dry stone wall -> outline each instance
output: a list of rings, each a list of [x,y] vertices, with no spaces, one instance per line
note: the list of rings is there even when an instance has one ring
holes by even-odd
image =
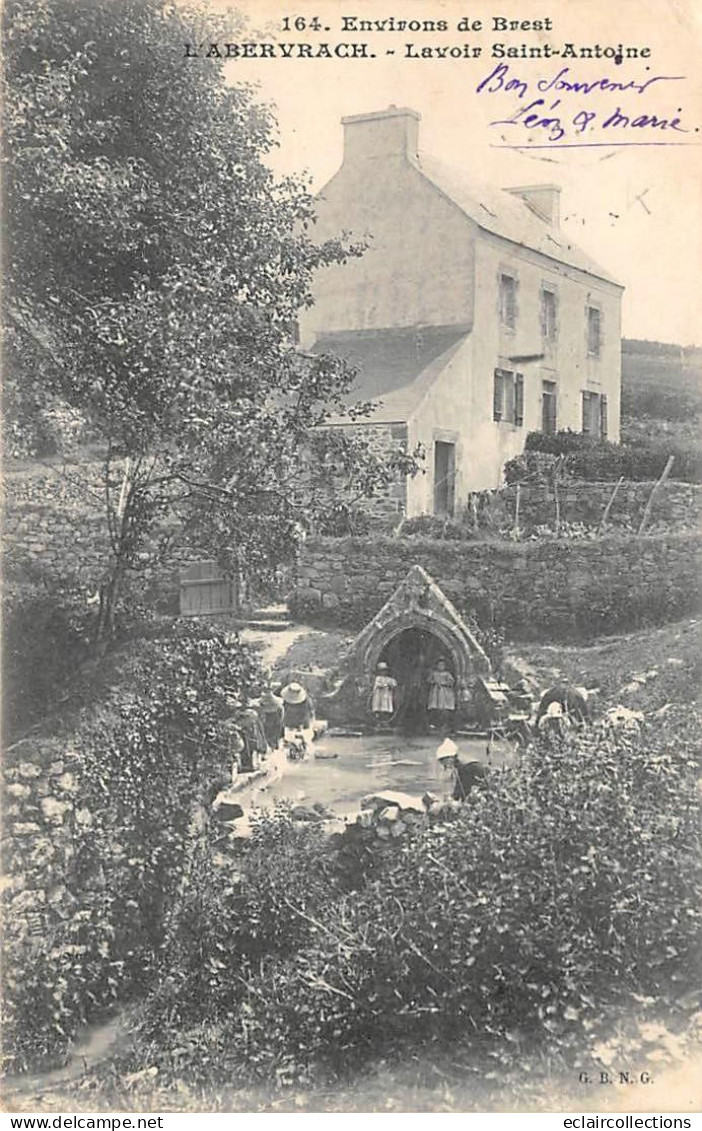
[[[356,431],[367,440],[369,449],[375,456],[384,457],[399,447],[407,448],[407,424],[368,424],[354,426]],[[388,488],[385,493],[368,504],[367,508],[373,515],[387,517],[391,520],[400,518],[406,513],[407,499],[407,478],[401,475]]]
[[[667,481],[655,494],[647,528],[651,531],[698,529],[702,526],[702,485]],[[599,527],[616,485],[610,481],[600,483],[579,481],[560,484],[558,492],[558,508],[561,523],[578,524]],[[505,529],[514,526],[517,515],[517,486],[511,485],[496,491],[474,492],[472,505],[467,506],[466,519],[469,525],[476,521],[480,529]],[[616,491],[607,520],[608,530],[631,529],[637,530],[653,488],[654,483],[626,481]],[[556,495],[549,485],[520,485],[518,518],[520,531],[527,533],[539,527],[554,528],[556,520]]]
[[[4,472],[3,557],[7,580],[14,586],[39,580],[49,585],[54,578],[64,586],[72,586],[90,596],[95,595],[109,561],[110,545],[103,499],[102,464],[87,462],[79,465],[52,465],[35,463],[6,468]],[[132,576],[133,591],[144,593],[149,604],[173,613],[177,607],[179,570],[199,556],[185,547],[174,546],[171,563],[163,567],[150,567],[148,553],[143,554],[144,567]]]
[[[442,541],[419,538],[378,537],[310,540],[306,543],[290,605],[294,614],[310,621],[359,628],[375,614],[415,563],[422,565],[462,613],[475,612],[480,622],[502,625],[511,637],[524,639],[584,637],[665,622],[699,610],[701,536],[692,532],[635,537],[614,535],[593,540],[556,540],[513,543],[506,541]]]
[[[5,501],[3,525],[3,543],[6,568],[20,577],[24,568],[35,566],[47,577],[53,575],[90,586],[100,580],[109,548],[109,540],[103,509],[100,505],[99,465],[54,467],[36,464],[17,468],[6,467],[3,478]]]
[[[15,938],[30,940],[33,936],[44,937],[48,918],[70,914],[75,904],[74,887],[76,827],[91,816],[79,806],[80,780],[78,755],[66,750],[63,743],[44,739],[39,742],[23,741],[8,749],[3,756],[4,799],[3,844],[4,871],[10,878],[5,893],[7,916],[6,925]]]

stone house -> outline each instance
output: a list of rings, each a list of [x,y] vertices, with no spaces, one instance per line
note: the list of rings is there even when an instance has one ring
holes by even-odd
[[[522,451],[527,432],[569,428],[618,441],[620,406],[620,313],[622,288],[559,228],[559,187],[552,184],[503,189],[486,186],[418,151],[419,114],[410,109],[392,107],[383,111],[344,118],[344,158],[340,169],[318,196],[316,238],[333,237],[343,230],[369,242],[364,256],[321,271],[315,290],[315,304],[300,320],[300,346],[343,356],[357,368],[356,398],[378,401],[376,412],[365,425],[379,445],[400,438],[411,448],[420,441],[427,454],[425,473],[398,485],[394,506],[409,516],[425,513],[452,514],[473,490],[498,487],[505,461]]]

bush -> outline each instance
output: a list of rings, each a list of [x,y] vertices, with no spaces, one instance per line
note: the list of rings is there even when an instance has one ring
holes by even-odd
[[[318,522],[316,533],[323,536],[343,537],[349,535],[363,535],[369,531],[371,524],[371,517],[366,511],[358,507],[350,506],[341,502],[336,502]]]
[[[697,483],[702,482],[702,458],[694,447],[681,446],[673,437],[665,437],[663,442],[642,442],[619,444],[599,441],[590,436],[566,430],[550,435],[534,431],[527,435],[524,454],[506,463],[504,472],[506,482],[547,481],[553,476],[556,463],[560,459],[559,475],[592,481],[606,481],[621,478],[634,481],[651,481],[659,478],[670,455],[674,456],[671,479]]]
[[[311,594],[308,590],[300,588],[293,591],[287,598],[287,605],[291,616],[294,620],[320,628],[330,627],[341,628],[355,632],[365,626],[376,614],[384,602],[382,596],[364,597],[357,597],[352,604],[337,605],[330,608],[323,607],[319,596]]]
[[[80,664],[88,655],[89,635],[88,611],[83,594],[78,590],[65,589],[61,594],[40,584],[30,588],[6,591],[3,597],[3,627],[4,677],[2,683],[2,708],[6,737],[11,739],[43,717],[65,690]]]
[[[493,773],[489,792],[471,799],[455,822],[428,826],[382,853],[374,878],[350,893],[319,883],[320,847],[290,855],[290,843],[260,842],[269,875],[295,879],[297,895],[305,920],[295,927],[295,948],[268,944],[254,958],[231,937],[231,908],[222,905],[221,931],[201,930],[197,918],[188,920],[204,968],[223,963],[198,1025],[162,1056],[161,1069],[195,1080],[225,1078],[230,1074],[305,1083],[320,1067],[340,1073],[379,1053],[415,1051],[426,1042],[470,1044],[473,1035],[500,1038],[507,1059],[525,1047],[556,1042],[562,1054],[595,1036],[604,1009],[630,1004],[633,993],[664,1003],[690,988],[700,957],[702,870],[698,847],[699,798],[694,761],[685,739],[669,742],[659,733],[642,744],[601,732],[528,751],[518,767]],[[270,911],[280,903],[281,887],[271,894],[266,883],[256,891]],[[159,1000],[149,1003],[150,1033],[164,1018]],[[231,981],[239,980],[238,1002],[232,1002]],[[241,875],[255,883],[255,870]]]
[[[464,522],[452,518],[428,515],[420,515],[414,518],[404,519],[396,536],[407,537],[417,536],[440,540],[464,540],[471,537],[471,532]]]
[[[271,815],[257,814],[252,840],[233,844],[215,828],[199,845],[193,859],[187,882],[169,917],[163,946],[162,977],[140,1029],[143,1036],[157,1036],[166,1017],[177,1042],[179,1029],[211,1022],[236,1008],[245,996],[247,979],[268,955],[284,960],[308,945],[317,931],[313,917],[330,902],[339,884],[332,867],[329,839],[317,826],[292,821],[289,806],[282,804]]]

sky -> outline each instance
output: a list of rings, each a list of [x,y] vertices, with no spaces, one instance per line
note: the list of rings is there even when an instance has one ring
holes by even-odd
[[[237,5],[257,28],[269,27],[282,43],[366,43],[376,58],[361,59],[313,58],[236,59],[226,64],[228,80],[259,83],[261,100],[274,103],[281,136],[271,163],[278,173],[307,173],[318,191],[342,162],[342,116],[408,105],[420,113],[420,148],[497,186],[550,183],[561,184],[561,221],[566,233],[626,287],[623,302],[623,336],[702,345],[702,307],[700,279],[702,260],[702,79],[698,70],[702,37],[702,4],[687,0],[547,0],[526,7],[522,0],[432,0],[319,0],[287,5],[263,0],[241,0]],[[496,59],[491,56],[494,42],[516,47],[567,44],[651,48],[650,57],[614,63],[611,59]],[[343,32],[342,18],[448,21],[448,32]],[[549,139],[556,127],[527,128],[521,121],[504,123],[537,96],[545,98],[541,114],[559,115],[564,142],[592,141],[597,144],[565,148]],[[565,81],[635,84],[627,90],[560,91],[557,110],[537,84],[547,84],[566,65]],[[678,122],[678,128],[605,131],[603,124],[616,110],[632,119],[641,114]],[[482,46],[481,58],[405,58],[406,43],[422,46]],[[551,21],[551,30],[494,31],[493,18]],[[320,19],[322,30],[286,31],[280,26],[284,18]],[[480,32],[458,32],[459,20],[482,20]],[[583,134],[572,123],[583,111],[594,116]],[[611,146],[612,139],[658,144]],[[509,68],[489,79],[499,65]],[[489,78],[481,94],[476,88]]]

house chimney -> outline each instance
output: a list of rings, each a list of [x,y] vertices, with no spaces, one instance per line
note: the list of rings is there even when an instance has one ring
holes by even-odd
[[[552,226],[558,227],[560,222],[560,186],[549,184],[544,185],[522,186],[504,189],[509,193],[523,199],[528,206],[542,219]]]
[[[420,115],[415,111],[407,108],[391,105],[388,109],[371,113],[351,116],[342,118],[344,129],[344,162],[396,156],[406,157],[416,162],[418,143],[418,130]]]

